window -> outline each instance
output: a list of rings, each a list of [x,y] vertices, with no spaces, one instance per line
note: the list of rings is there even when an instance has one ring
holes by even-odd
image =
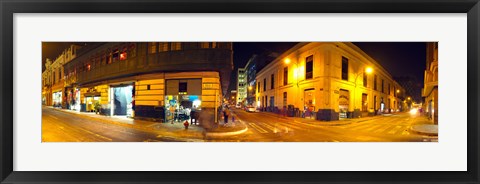
[[[156,51],[157,42],[149,42],[148,45],[149,50],[149,54],[153,54],[157,52]]]
[[[260,82],[258,82],[257,85],[257,90],[259,94],[260,91]]]
[[[128,55],[131,57],[135,57],[136,55],[136,43],[132,43],[132,45],[131,43],[128,49]]]
[[[388,91],[389,96],[391,93],[390,87],[390,83],[388,83],[388,89],[387,87]]]
[[[55,84],[55,72],[53,72],[53,84]]]
[[[377,90],[377,75],[374,75],[374,90]]]
[[[264,79],[263,83],[264,81],[263,86],[263,91],[266,91],[266,78],[264,78]]]
[[[150,85],[147,85],[147,90],[150,90]]]
[[[212,42],[211,44],[211,48],[217,48],[217,42]]]
[[[119,58],[119,50],[117,49],[116,48],[113,52],[112,56],[113,62],[116,62]]]
[[[181,50],[182,44],[181,46],[181,42],[172,42],[171,45],[171,50],[173,51],[177,50]]]
[[[394,87],[394,91],[393,89],[394,97],[398,96],[397,95],[397,93],[395,85]]]
[[[160,42],[159,45],[159,52],[164,52],[168,51],[168,46],[169,46],[168,42]]]
[[[271,82],[270,80],[271,84],[271,89],[274,89],[274,74],[271,74]]]
[[[312,79],[313,77],[313,55],[306,57],[306,63],[305,67],[306,67],[305,71],[306,71],[305,75],[305,79]]]
[[[287,92],[283,92],[283,107],[286,108],[287,106]]]
[[[120,53],[120,60],[126,60],[127,58],[127,54],[126,50]]]
[[[284,74],[283,79],[283,84],[286,85],[288,84],[288,67],[285,67],[284,69],[283,76]]]
[[[206,48],[210,48],[210,43],[208,42],[201,42],[201,48],[205,49]]]
[[[363,86],[366,87],[367,87],[367,85],[368,77],[366,73],[364,71],[363,76]]]
[[[384,93],[384,81],[382,78],[381,83],[381,92]]]
[[[348,59],[344,57],[342,57],[342,80],[348,80]]]
[[[187,89],[187,82],[180,82],[179,85],[179,93],[183,93],[181,94],[185,93],[186,95]]]

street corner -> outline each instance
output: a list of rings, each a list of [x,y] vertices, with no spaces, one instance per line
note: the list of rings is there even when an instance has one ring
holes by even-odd
[[[438,125],[428,124],[422,124],[420,125],[415,125],[411,126],[410,131],[417,134],[431,136],[438,136]]]
[[[244,133],[248,131],[248,128],[244,122],[240,120],[238,120],[234,123],[224,124],[223,123],[219,124],[217,128],[213,129],[212,130],[207,132],[206,135],[208,137],[214,138],[232,136],[239,135]]]

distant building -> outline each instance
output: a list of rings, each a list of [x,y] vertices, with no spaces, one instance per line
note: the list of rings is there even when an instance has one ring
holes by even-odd
[[[403,76],[399,77],[394,77],[394,80],[398,82],[405,90],[405,94],[406,98],[410,97],[413,102],[417,103],[421,103],[422,101],[422,94],[421,87],[422,89],[422,84],[416,77],[412,76]]]
[[[238,68],[237,73],[237,88],[236,103],[234,104],[240,104],[238,103],[244,104],[246,100],[247,96],[247,73],[245,68]]]
[[[74,59],[77,55],[77,50],[82,47],[79,45],[72,44],[53,60],[47,57],[45,64],[45,69],[42,73],[42,104],[45,105],[65,108],[69,108],[66,102],[68,97],[67,92],[64,87],[65,80],[64,73],[64,65]]]
[[[431,43],[427,43],[427,48],[426,67],[424,81],[424,87],[422,91],[422,95],[425,99],[425,111],[430,120],[435,124],[438,124],[438,113],[439,115],[438,106],[438,42],[433,42]]]
[[[402,110],[403,104],[396,91],[405,91],[381,65],[352,43],[334,42],[299,43],[285,52],[256,73],[256,95],[257,107],[266,111],[278,112],[279,109],[285,108],[294,110],[294,115],[328,121],[344,118],[362,117],[375,114],[396,112]]]
[[[238,95],[237,90],[231,90],[230,92],[230,96],[229,103],[232,105],[236,105],[236,101],[237,101],[236,99]]]
[[[248,61],[246,65],[245,64],[245,68],[247,76],[247,96],[246,105],[255,105],[255,94],[256,88],[255,90],[256,82],[256,65],[258,56],[257,55],[253,55]]]

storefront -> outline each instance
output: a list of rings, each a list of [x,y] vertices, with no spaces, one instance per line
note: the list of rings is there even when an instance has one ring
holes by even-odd
[[[192,111],[197,112],[201,111],[202,105],[202,79],[192,79],[178,80],[166,80],[166,84],[165,107],[165,122],[177,122],[190,121],[191,117],[190,116]]]
[[[95,112],[99,108],[101,101],[101,94],[98,92],[88,92],[84,94],[85,98],[85,108],[86,112]]]
[[[77,88],[67,88],[67,109],[78,111],[80,111],[80,90]]]
[[[133,84],[129,84],[127,85],[123,85],[111,86],[110,90],[110,99],[111,115],[120,116],[129,116],[131,117],[133,113],[133,101],[134,89]]]
[[[61,107],[62,105],[62,91],[57,91],[52,93],[53,105],[55,107]]]
[[[350,91],[341,89],[339,92],[339,118],[341,119],[348,118],[349,99],[349,92]]]

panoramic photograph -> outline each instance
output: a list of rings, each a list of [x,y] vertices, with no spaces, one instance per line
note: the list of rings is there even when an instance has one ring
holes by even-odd
[[[438,42],[42,42],[42,63],[41,110],[42,114],[41,139],[43,143],[54,142],[438,142]]]

